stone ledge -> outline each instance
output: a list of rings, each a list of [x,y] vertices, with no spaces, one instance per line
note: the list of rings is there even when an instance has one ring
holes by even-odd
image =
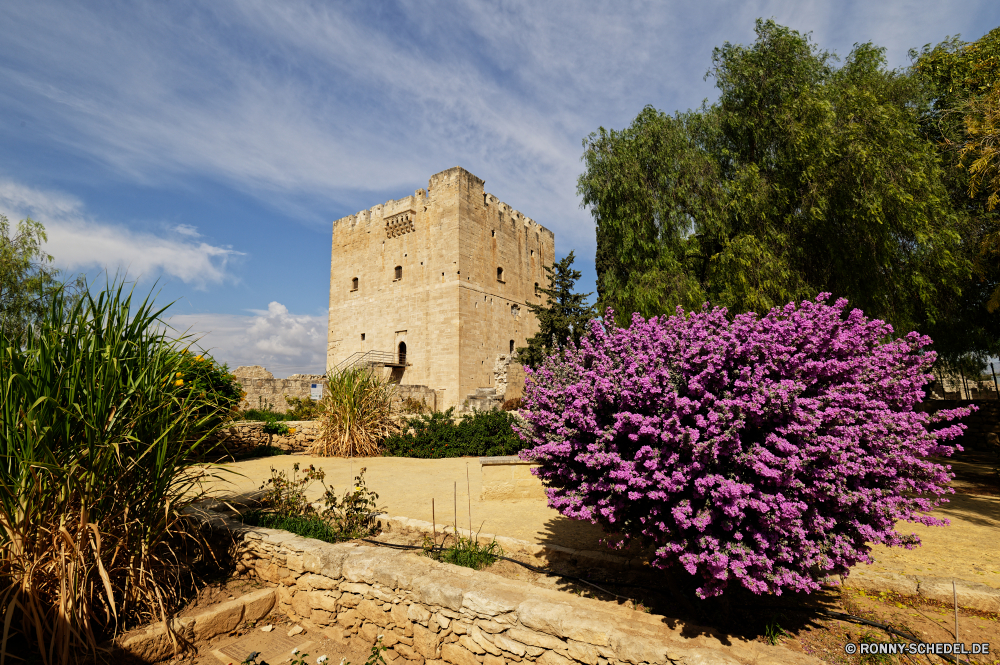
[[[537,663],[541,665],[670,665],[699,663],[818,664],[818,659],[777,646],[749,642],[694,626],[674,626],[664,617],[640,612],[594,599],[582,598],[524,582],[437,562],[413,553],[353,543],[330,544],[271,529],[248,527],[217,513],[204,516],[214,527],[231,531],[241,548],[237,568],[276,586],[278,606],[285,613],[334,638],[369,647],[378,635],[384,635],[390,663],[402,658],[409,665],[438,661],[455,665],[504,665],[508,663]],[[389,518],[391,524],[403,526],[402,518]]]
[[[174,619],[172,625],[175,632],[188,641],[206,640],[231,631],[244,622],[258,620],[270,613],[275,604],[277,596],[274,588],[264,588],[216,606],[196,615]],[[160,622],[142,632],[126,638],[118,645],[121,649],[150,662],[156,662],[173,655],[173,645],[164,623]]]
[[[855,570],[843,582],[845,587],[877,592],[888,591],[908,596],[917,596],[951,604],[954,600],[952,585],[953,578],[896,574],[896,573]],[[954,578],[955,590],[959,606],[966,608],[989,612],[1000,613],[1000,590],[982,584]]]

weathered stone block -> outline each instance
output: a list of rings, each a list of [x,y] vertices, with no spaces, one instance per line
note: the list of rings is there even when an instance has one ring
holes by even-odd
[[[482,654],[486,652],[486,650],[472,639],[469,635],[463,635],[459,637],[458,644],[476,654]]]
[[[416,651],[428,660],[436,658],[440,640],[437,635],[419,624],[413,625],[413,645]]]
[[[472,652],[461,646],[456,644],[445,644],[441,650],[441,659],[444,661],[453,665],[480,665],[479,661]]]

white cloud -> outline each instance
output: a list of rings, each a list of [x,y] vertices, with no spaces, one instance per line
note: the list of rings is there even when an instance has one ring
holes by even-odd
[[[229,261],[243,254],[232,249],[193,240],[200,235],[193,226],[180,225],[172,229],[181,237],[173,237],[138,231],[123,226],[97,221],[86,214],[80,201],[64,193],[40,190],[9,180],[0,180],[0,212],[13,220],[30,216],[44,225],[48,239],[44,249],[53,256],[56,267],[70,271],[98,268],[112,275],[120,273],[140,278],[168,275],[199,288],[233,279],[227,268]]]
[[[171,316],[166,321],[178,332],[187,332],[199,339],[198,346],[210,352],[218,361],[227,363],[231,369],[244,365],[262,365],[278,377],[296,373],[325,374],[327,327],[327,317],[289,313],[287,307],[277,302],[270,302],[266,311],[257,311],[252,315],[204,314],[187,314]]]

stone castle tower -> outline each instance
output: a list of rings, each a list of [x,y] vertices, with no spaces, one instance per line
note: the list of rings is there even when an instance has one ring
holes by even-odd
[[[504,378],[495,379],[494,364],[508,360],[510,353],[538,331],[537,320],[525,305],[543,302],[538,286],[548,286],[544,267],[554,263],[554,233],[484,191],[484,181],[458,166],[431,176],[427,190],[420,189],[412,196],[392,201],[335,221],[333,227],[327,370],[357,362],[370,362],[386,367],[402,386],[426,386],[434,391],[438,410],[460,405],[480,388],[499,388],[499,393],[519,386],[504,386]]]

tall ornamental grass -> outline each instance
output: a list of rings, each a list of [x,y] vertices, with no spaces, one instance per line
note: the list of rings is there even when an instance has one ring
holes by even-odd
[[[236,402],[203,388],[204,378],[191,365],[211,362],[183,352],[184,341],[170,338],[159,319],[166,308],[156,310],[148,297],[140,303],[118,283],[95,296],[87,293],[74,305],[59,293],[21,343],[0,327],[0,607],[3,613],[0,663],[9,662],[9,648],[18,642],[36,646],[44,663],[64,663],[96,652],[98,643],[140,623],[166,619],[177,606],[185,578],[190,580],[190,564],[205,552],[196,525],[180,513],[200,495],[198,482],[208,472],[200,465],[207,439]],[[175,648],[184,645],[173,635]]]
[[[608,532],[655,546],[654,566],[665,568],[678,564],[700,581],[699,596],[716,596],[735,583],[757,593],[816,590],[825,575],[846,575],[857,562],[871,563],[871,543],[914,548],[921,540],[894,527],[899,520],[939,526],[948,523],[927,513],[945,500],[952,473],[930,456],[949,455],[957,446],[948,445],[965,427],[946,421],[969,413],[969,408],[931,413],[914,410],[924,398],[934,354],[927,349],[931,340],[914,332],[897,338],[888,324],[848,309],[845,299],[827,305],[828,293],[815,300],[774,309],[761,318],[752,312],[729,318],[724,307],[646,320],[635,314],[630,328],[615,328],[612,314],[592,323],[582,342],[548,358],[538,371],[529,373],[525,401],[530,426],[521,435],[534,447],[521,455],[541,462],[539,475],[549,482],[548,502],[566,516],[601,524]]]
[[[399,431],[399,427],[392,413],[392,404],[396,394],[395,385],[367,367],[357,366],[333,373],[328,376],[328,392],[321,401],[320,414],[321,432],[312,449],[313,454],[325,456],[377,456],[381,454],[382,442],[389,436]]]

